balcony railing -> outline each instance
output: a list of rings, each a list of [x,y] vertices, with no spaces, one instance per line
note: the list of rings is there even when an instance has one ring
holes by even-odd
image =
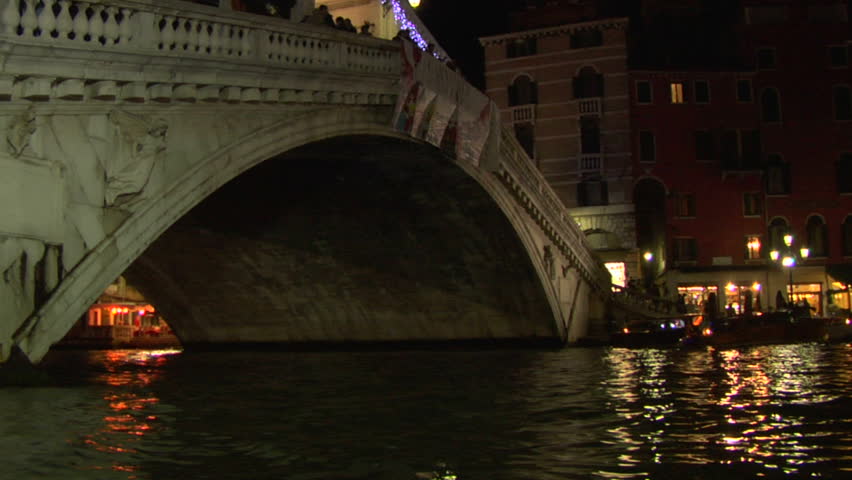
[[[581,154],[578,158],[579,169],[581,173],[592,172],[598,172],[602,170],[603,166],[603,156],[599,152],[594,154]]]
[[[602,111],[602,102],[600,97],[594,97],[592,98],[586,98],[578,99],[578,110],[581,115],[601,115]]]
[[[513,123],[535,123],[535,104],[529,104],[527,105],[523,105],[511,107],[511,117]]]

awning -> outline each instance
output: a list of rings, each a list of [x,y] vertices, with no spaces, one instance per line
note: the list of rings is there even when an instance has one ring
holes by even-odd
[[[833,264],[826,266],[826,273],[836,281],[846,284],[847,286],[852,285],[852,264]]]

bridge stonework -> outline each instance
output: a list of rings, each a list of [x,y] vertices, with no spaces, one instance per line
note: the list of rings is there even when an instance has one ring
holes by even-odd
[[[4,362],[15,347],[37,363],[117,276],[124,272],[164,231],[214,191],[257,164],[298,147],[332,138],[357,135],[400,139],[423,144],[391,127],[400,74],[398,43],[176,1],[158,0],[47,1],[49,8],[36,9],[37,1],[25,0],[15,9],[7,1],[0,15],[0,130],[6,138],[0,154],[0,358]],[[527,251],[553,314],[546,334],[568,342],[588,334],[589,320],[603,317],[609,289],[608,274],[587,246],[579,229],[511,136],[503,134],[499,159],[478,165],[458,161],[458,167],[479,183],[504,213]],[[488,336],[488,328],[475,332],[460,330],[457,337]],[[409,340],[436,339],[432,332],[411,333]],[[518,335],[542,334],[538,326],[517,329]]]

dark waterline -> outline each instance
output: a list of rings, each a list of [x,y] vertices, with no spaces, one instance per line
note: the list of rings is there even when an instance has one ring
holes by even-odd
[[[636,350],[605,348],[575,348],[558,350],[407,351],[401,352],[281,352],[51,351],[41,368],[50,379],[46,386],[0,388],[0,478],[125,479],[426,479],[707,478],[841,478],[852,473],[852,345],[800,344],[718,351]]]

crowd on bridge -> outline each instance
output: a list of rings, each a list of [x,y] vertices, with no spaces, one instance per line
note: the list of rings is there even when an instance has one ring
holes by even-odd
[[[357,29],[350,19],[339,16],[335,19],[332,15],[327,5],[321,5],[314,8],[314,0],[225,0],[229,2],[232,10],[246,12],[261,15],[277,17],[314,25],[322,25],[348,32],[366,35],[373,35],[372,29],[375,25],[366,21]],[[213,6],[219,6],[221,0],[189,0],[195,3]]]

